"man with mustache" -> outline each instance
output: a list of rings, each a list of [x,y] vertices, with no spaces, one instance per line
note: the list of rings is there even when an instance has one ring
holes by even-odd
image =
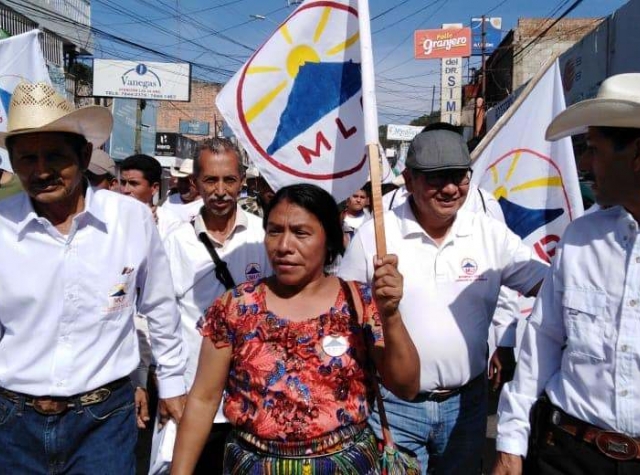
[[[181,314],[183,335],[188,351],[186,378],[188,388],[193,383],[202,339],[196,327],[198,322],[215,299],[229,287],[249,280],[255,281],[269,273],[270,269],[263,242],[264,234],[261,219],[242,210],[237,202],[246,175],[239,149],[227,139],[212,138],[204,141],[200,144],[193,162],[193,180],[204,203],[199,213],[191,223],[184,224],[168,236],[165,243],[170,262],[178,306]],[[230,428],[220,409],[215,418],[210,439],[195,473],[221,473],[225,438]],[[227,282],[220,273],[225,265],[233,282]]]
[[[25,191],[0,202],[0,289],[0,458],[2,473],[102,473],[133,474],[135,470],[134,448],[137,436],[133,386],[129,377],[140,360],[133,318],[136,311],[147,315],[164,417],[179,420],[183,410],[185,389],[183,374],[185,363],[179,332],[179,322],[167,260],[149,207],[113,192],[91,188],[83,174],[89,166],[92,149],[107,141],[113,124],[110,110],[99,105],[76,109],[47,84],[22,82],[13,91],[6,132],[0,133],[0,146],[7,149],[12,166]]]

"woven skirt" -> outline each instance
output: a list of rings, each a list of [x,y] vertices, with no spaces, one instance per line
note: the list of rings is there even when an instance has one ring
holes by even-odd
[[[380,456],[374,433],[364,424],[337,430],[325,437],[302,442],[287,442],[267,441],[234,429],[227,441],[224,460],[224,475],[334,475],[338,474],[353,475],[374,475],[380,473]]]

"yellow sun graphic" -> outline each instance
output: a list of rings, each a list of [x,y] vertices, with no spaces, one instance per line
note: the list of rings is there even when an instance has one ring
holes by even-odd
[[[286,23],[279,27],[278,32],[287,44],[291,46],[282,67],[271,65],[252,65],[247,68],[246,75],[252,75],[270,73],[277,73],[285,77],[258,99],[246,110],[245,117],[246,122],[250,123],[262,114],[280,93],[287,88],[290,82],[296,78],[301,67],[307,63],[320,63],[322,57],[329,57],[334,56],[356,44],[359,38],[359,33],[354,34],[344,41],[320,53],[317,50],[318,43],[322,37],[334,9],[330,7],[324,7],[315,29],[313,40],[313,45],[305,44],[295,44],[292,36]]]
[[[510,182],[520,162],[521,157],[524,150],[517,150],[512,157],[506,174],[503,180],[500,180],[500,176],[498,168],[500,161],[489,168],[492,180],[494,186],[493,193],[496,199],[504,198],[508,198],[510,193],[536,188],[545,187],[563,187],[561,176],[552,176],[542,177],[526,181],[517,185],[509,187],[508,182]]]

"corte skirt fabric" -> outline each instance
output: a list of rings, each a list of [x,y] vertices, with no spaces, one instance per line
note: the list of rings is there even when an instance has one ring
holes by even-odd
[[[375,475],[380,474],[380,454],[375,436],[368,426],[364,424],[339,430],[323,438],[309,441],[292,443],[259,440],[249,434],[236,430],[231,433],[226,446],[224,462],[224,475],[331,475],[344,474]]]

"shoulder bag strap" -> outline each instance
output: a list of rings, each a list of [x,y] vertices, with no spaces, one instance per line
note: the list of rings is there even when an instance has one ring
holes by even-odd
[[[481,190],[478,188],[477,190],[479,194],[482,204],[483,210],[485,214],[487,213],[487,209],[485,199]]]
[[[206,232],[203,231],[198,234],[198,238],[203,244],[213,260],[215,267],[215,276],[225,287],[228,290],[236,286],[228,268],[227,263],[220,258],[209,238]]]
[[[369,367],[373,381],[373,387],[381,423],[384,445],[390,447],[395,447],[394,441],[389,426],[383,401],[380,392],[376,375],[376,371],[373,362],[370,360]],[[364,315],[362,298],[354,280],[347,282],[349,292],[347,296],[351,307],[355,310],[359,324],[364,328]],[[370,331],[365,336],[365,340],[368,350],[371,350],[370,345]]]

